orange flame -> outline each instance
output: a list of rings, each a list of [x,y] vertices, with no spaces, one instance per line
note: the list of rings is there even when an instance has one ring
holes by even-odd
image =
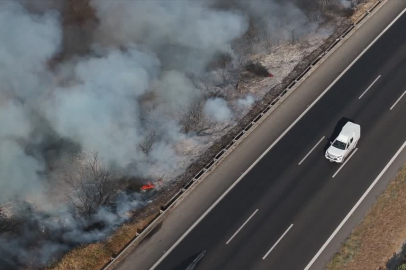
[[[153,184],[149,182],[149,183],[146,184],[141,187],[141,190],[147,190],[152,189],[156,186],[154,185]]]

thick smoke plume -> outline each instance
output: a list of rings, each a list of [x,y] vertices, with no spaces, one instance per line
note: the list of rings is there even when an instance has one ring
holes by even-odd
[[[70,0],[50,1],[0,0],[0,205],[7,205],[0,209],[0,250],[4,267],[43,266],[76,245],[102,239],[128,218],[128,212],[144,203],[144,198],[136,192],[128,192],[121,179],[159,179],[169,172],[173,175],[179,174],[176,158],[183,154],[176,151],[176,145],[182,139],[200,136],[217,124],[233,121],[236,114],[230,108],[226,95],[217,93],[221,87],[227,88],[238,80],[238,72],[243,70],[248,54],[266,50],[268,40],[274,45],[286,41],[292,42],[317,28],[317,20],[311,19],[312,7],[309,12],[295,1],[270,1],[220,0],[198,1],[106,1],[100,0],[78,1]],[[100,177],[90,180],[81,170],[94,169],[86,158],[90,153],[97,153],[99,162],[111,171],[108,180],[115,181],[117,190],[106,198],[97,198],[99,203],[84,214],[76,204],[78,197],[72,197],[77,186],[66,180],[66,176],[79,175],[81,195],[94,198],[92,187],[112,183],[102,182]],[[253,103],[253,97],[237,102],[248,106]]]

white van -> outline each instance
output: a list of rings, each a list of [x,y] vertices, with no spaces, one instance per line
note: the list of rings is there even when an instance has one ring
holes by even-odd
[[[343,163],[345,159],[348,155],[356,146],[360,138],[361,132],[360,125],[351,122],[347,122],[342,129],[340,133],[336,139],[332,142],[330,147],[326,150],[325,157],[331,162]]]

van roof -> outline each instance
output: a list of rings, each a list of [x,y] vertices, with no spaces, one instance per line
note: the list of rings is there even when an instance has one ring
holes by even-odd
[[[337,136],[337,140],[344,142],[347,142],[350,136],[354,133],[356,133],[360,131],[360,125],[351,122],[347,122],[342,129],[338,137]]]

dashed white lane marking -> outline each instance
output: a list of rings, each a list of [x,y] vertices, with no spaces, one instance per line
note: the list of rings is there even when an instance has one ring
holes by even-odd
[[[319,141],[309,152],[298,164],[300,166],[304,161],[314,150],[323,140],[325,137],[324,135]]]
[[[284,233],[278,240],[265,255],[262,259],[265,260],[265,259],[277,245],[282,239],[289,231],[293,226],[295,224],[291,224],[289,227]]]
[[[241,230],[251,219],[258,211],[260,209],[256,209],[254,212],[243,224],[232,236],[226,243],[227,244],[229,244],[231,241]]]
[[[333,179],[345,165],[351,158],[356,152],[358,149],[357,147],[346,160],[340,167],[332,177]]]
[[[398,102],[399,102],[406,93],[406,90],[398,99],[392,106],[390,109],[391,110],[395,107]]]
[[[372,83],[361,95],[358,99],[360,99],[366,94],[369,89],[370,91],[370,87],[371,89],[372,87],[381,76],[380,74]]]

